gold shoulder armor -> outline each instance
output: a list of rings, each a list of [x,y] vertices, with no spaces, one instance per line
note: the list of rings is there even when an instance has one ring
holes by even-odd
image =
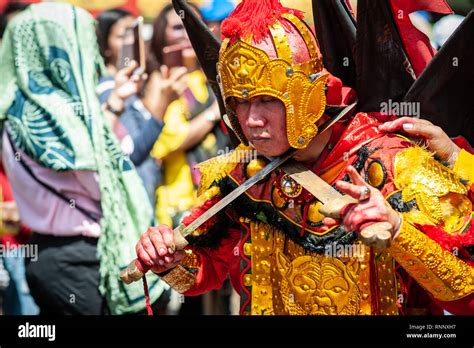
[[[227,176],[239,163],[244,162],[249,158],[251,158],[252,148],[241,144],[234,150],[226,154],[212,158],[197,165],[196,169],[200,170],[202,176],[198,191],[198,196],[202,195],[206,190],[210,188],[213,183]]]
[[[406,203],[415,199],[419,210],[428,217],[431,222],[437,225],[442,225],[447,232],[453,232],[460,229],[465,222],[465,218],[471,214],[472,208],[472,204],[466,195],[468,191],[467,187],[456,173],[435,160],[430,153],[419,147],[415,146],[402,151],[396,155],[394,165],[394,182],[397,188],[402,191],[402,200]]]

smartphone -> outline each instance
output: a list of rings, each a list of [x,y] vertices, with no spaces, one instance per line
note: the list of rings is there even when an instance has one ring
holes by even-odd
[[[167,46],[163,48],[163,64],[167,66],[169,68],[180,67],[184,66],[183,52],[184,48],[182,44],[176,44],[178,45]]]
[[[145,45],[143,35],[143,17],[138,17],[131,26],[125,29],[123,44],[119,54],[117,67],[119,70],[129,65],[131,61],[135,60],[138,64],[137,68],[132,74],[141,74],[145,72],[146,66],[146,62]]]

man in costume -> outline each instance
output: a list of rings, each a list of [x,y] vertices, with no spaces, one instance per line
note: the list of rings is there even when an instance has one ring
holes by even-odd
[[[176,271],[167,281],[186,295],[192,296],[220,287],[228,275],[241,296],[241,314],[294,314],[353,315],[442,313],[441,309],[464,314],[474,312],[474,264],[472,259],[473,233],[470,221],[472,210],[472,180],[461,157],[451,168],[437,161],[431,154],[408,139],[384,129],[380,112],[358,112],[338,122],[327,132],[317,133],[329,117],[329,105],[348,105],[355,101],[355,93],[325,69],[318,42],[298,11],[284,7],[277,1],[247,1],[242,2],[222,25],[223,41],[219,56],[218,79],[229,125],[241,143],[234,152],[203,163],[199,167],[203,175],[199,192],[201,205],[182,222],[187,225],[211,206],[262,169],[271,157],[281,156],[291,149],[297,149],[294,159],[340,191],[356,199],[357,203],[343,207],[343,220],[326,219],[319,211],[322,203],[279,168],[249,189],[227,208],[194,232],[185,251],[176,251],[172,230],[166,226],[151,228],[143,235],[137,246],[138,260],[160,276]],[[391,223],[391,246],[385,250],[364,246],[359,238],[359,232],[369,224],[382,221]]]

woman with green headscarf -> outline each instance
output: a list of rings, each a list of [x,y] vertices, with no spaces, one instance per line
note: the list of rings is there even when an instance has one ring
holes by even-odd
[[[3,157],[22,220],[34,230],[31,248],[39,247],[37,257],[31,259],[27,266],[27,277],[31,292],[43,314],[116,314],[135,313],[144,309],[143,289],[140,284],[124,287],[117,276],[135,254],[134,246],[142,231],[152,224],[152,211],[142,184],[132,164],[121,152],[107,122],[95,92],[98,78],[105,70],[98,48],[93,18],[84,10],[67,4],[44,3],[31,6],[11,22],[6,30],[0,51],[0,116],[3,132]],[[151,302],[158,299],[167,287],[156,277],[149,277]]]

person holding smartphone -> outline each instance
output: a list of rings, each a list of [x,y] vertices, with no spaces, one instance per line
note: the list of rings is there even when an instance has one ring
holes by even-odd
[[[152,156],[161,161],[163,166],[164,181],[157,191],[157,217],[160,222],[167,222],[173,225],[177,225],[183,215],[194,203],[196,194],[195,189],[200,180],[191,169],[194,165],[215,155],[218,149],[218,140],[221,136],[222,132],[219,125],[220,115],[216,99],[206,81],[205,75],[200,68],[181,20],[170,5],[165,7],[154,22],[154,34],[151,41],[150,60],[155,60],[148,65],[156,68],[151,71],[147,87],[151,90],[158,84],[161,79],[176,71],[187,70],[185,75],[187,82],[180,98],[167,105],[164,117],[165,126],[152,151]],[[152,110],[160,106],[154,101],[154,97],[151,93],[149,100],[145,94],[145,103]]]
[[[163,117],[165,110],[159,105],[167,105],[181,93],[184,77],[184,70],[176,71],[160,80],[153,92],[154,102],[158,105],[151,110],[145,106],[142,100],[144,92],[143,83],[147,74],[137,75],[139,65],[136,60],[142,60],[138,57],[125,57],[125,33],[135,24],[136,20],[129,11],[118,9],[113,9],[103,12],[98,18],[97,32],[100,50],[110,75],[101,78],[97,91],[108,118],[121,142],[122,150],[136,166],[137,170],[145,185],[150,200],[154,205],[155,199],[155,190],[161,179],[161,175],[158,165],[150,156],[150,152],[163,127]],[[138,40],[143,38],[132,38]],[[149,85],[145,91],[149,90]]]
[[[195,203],[197,187],[200,180],[200,175],[198,171],[193,169],[195,165],[216,155],[219,149],[223,149],[228,145],[228,140],[223,131],[220,124],[220,115],[217,102],[204,74],[199,65],[182,22],[173,9],[172,5],[167,5],[154,21],[154,32],[150,47],[150,55],[148,64],[150,77],[146,87],[150,92],[160,84],[160,80],[177,71],[185,70],[186,83],[179,98],[168,104],[164,116],[165,125],[152,151],[152,156],[162,164],[163,181],[156,191],[157,195],[156,216],[158,221],[173,226],[177,226],[183,217]],[[160,106],[156,101],[153,93],[145,94],[145,104],[151,112]],[[195,306],[191,305],[191,300],[187,299],[181,311],[199,312],[199,300],[195,300]]]

